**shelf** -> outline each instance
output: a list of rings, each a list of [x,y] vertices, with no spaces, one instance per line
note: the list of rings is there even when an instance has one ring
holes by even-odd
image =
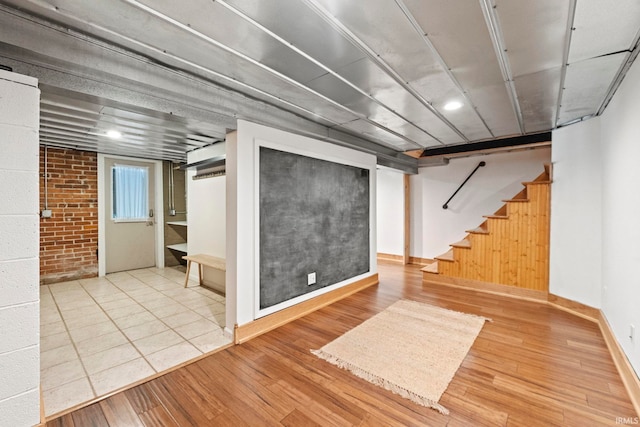
[[[224,167],[226,160],[226,155],[221,155],[223,156],[218,156],[196,162],[180,166],[180,169],[183,170],[195,169],[199,171],[201,170],[208,169],[216,167]]]
[[[187,253],[187,243],[178,243],[180,244],[167,245],[167,248],[171,250],[174,250],[180,252]]]
[[[187,221],[168,221],[167,223],[168,225],[183,226],[187,226]]]

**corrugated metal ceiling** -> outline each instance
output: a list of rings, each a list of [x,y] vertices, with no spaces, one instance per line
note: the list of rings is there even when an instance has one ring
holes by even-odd
[[[192,0],[186,3],[167,0],[109,0],[82,2],[71,0],[1,0],[0,57],[46,68],[55,65],[72,75],[75,66],[87,73],[93,68],[99,75],[122,75],[153,87],[154,80],[146,68],[103,65],[82,59],[97,47],[144,57],[152,63],[243,95],[250,101],[276,107],[326,127],[345,132],[370,141],[383,150],[395,152],[474,142],[546,131],[602,112],[626,69],[637,53],[640,30],[640,3],[636,0],[394,0],[349,1],[345,0]],[[230,123],[204,122],[192,117],[178,117],[142,108],[134,100],[116,96],[97,97],[63,90],[51,83],[43,88],[41,142],[57,146],[68,146],[183,161],[186,152],[220,139]],[[46,37],[46,32],[61,32],[73,35],[74,52],[54,45],[56,37]],[[118,127],[124,135],[118,142],[104,138],[106,128]],[[38,60],[17,59],[15,47],[38,56]],[[234,120],[241,107],[230,102],[223,107]],[[269,120],[253,112],[237,115],[269,124]],[[460,101],[463,107],[451,112],[443,108],[450,100]],[[202,97],[203,102],[215,103],[216,99]]]

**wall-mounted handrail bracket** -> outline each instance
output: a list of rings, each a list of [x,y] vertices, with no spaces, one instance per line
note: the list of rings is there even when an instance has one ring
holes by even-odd
[[[485,161],[481,161],[474,169],[451,196],[445,203],[442,207],[444,210],[448,209],[448,204],[455,196],[460,190],[469,180],[475,173],[480,167],[484,167],[487,163]]]

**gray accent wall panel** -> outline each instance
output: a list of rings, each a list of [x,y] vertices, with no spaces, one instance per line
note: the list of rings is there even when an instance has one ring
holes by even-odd
[[[260,146],[259,174],[260,200],[260,308],[264,309],[304,294],[342,281],[370,271],[370,217],[369,170],[362,168],[327,161]],[[308,273],[316,273],[316,284],[307,286]]]

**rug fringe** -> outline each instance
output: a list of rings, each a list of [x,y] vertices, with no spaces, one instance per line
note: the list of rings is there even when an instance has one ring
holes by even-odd
[[[362,369],[337,357],[325,352],[321,350],[311,350],[311,353],[324,360],[338,367],[349,371],[358,377],[363,379],[375,385],[380,386],[402,397],[410,400],[422,406],[432,408],[445,415],[449,415],[449,410],[437,402],[417,394],[395,384],[387,380]]]

